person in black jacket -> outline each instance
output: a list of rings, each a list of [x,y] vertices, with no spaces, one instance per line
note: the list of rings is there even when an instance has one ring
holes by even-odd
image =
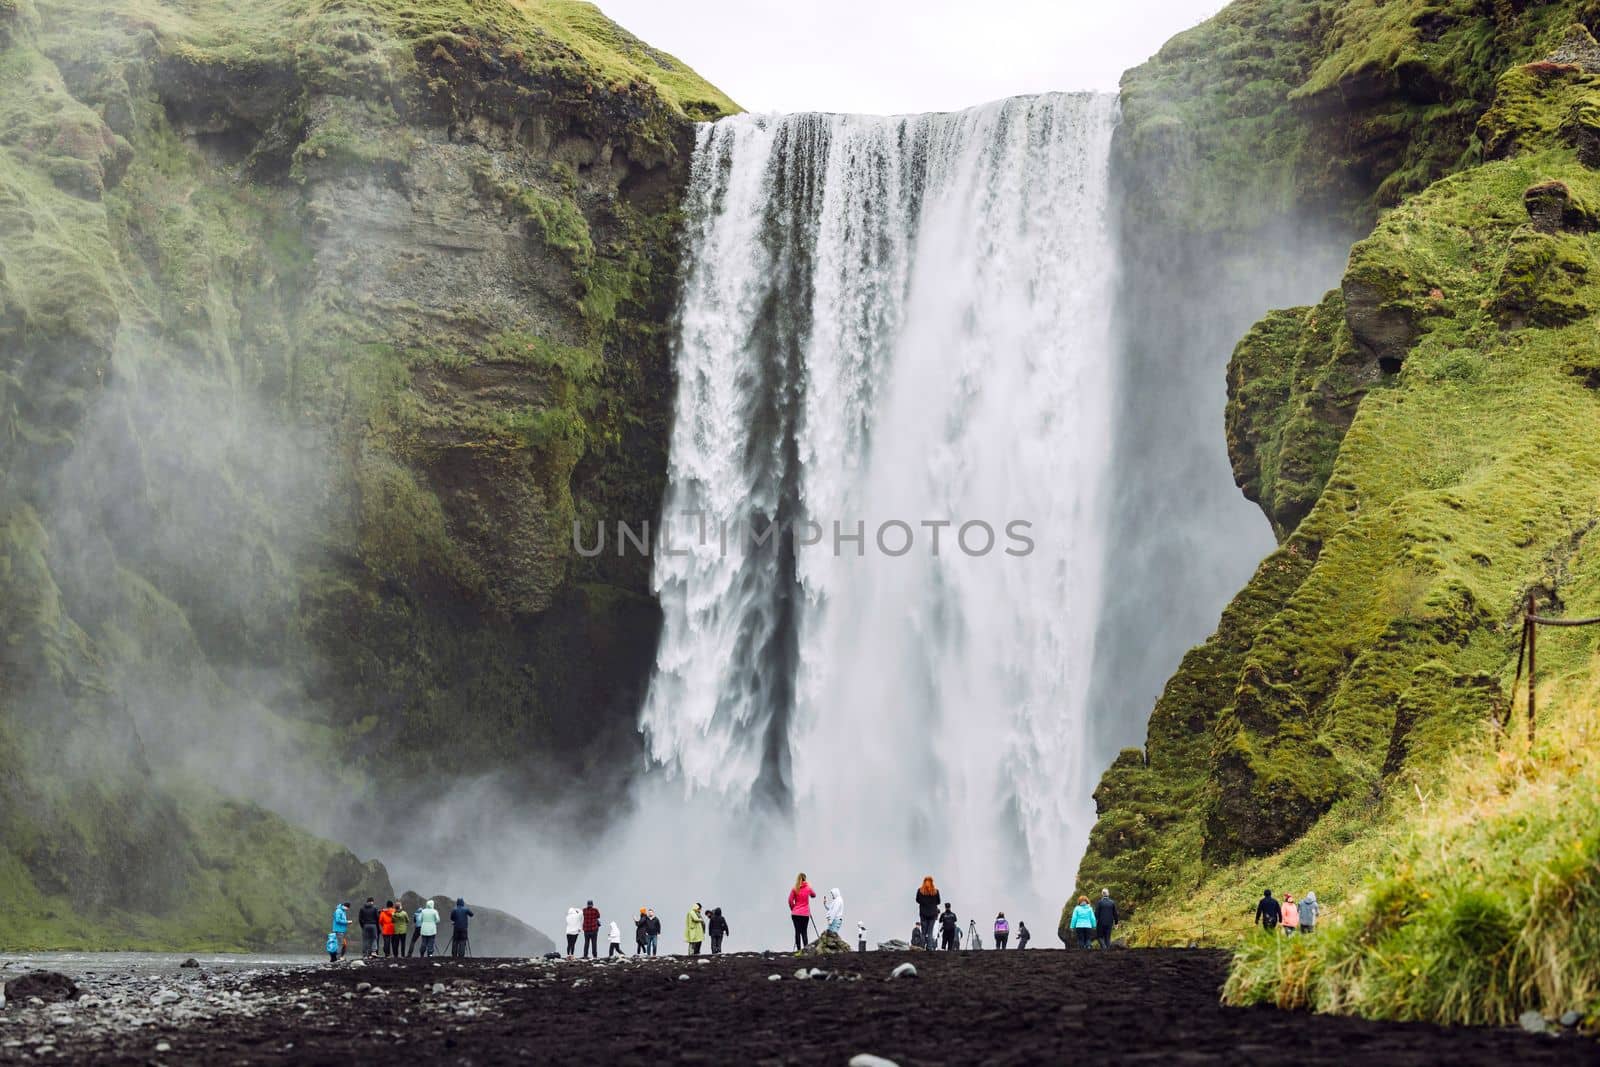
[[[947,951],[954,950],[957,946],[959,935],[959,921],[957,915],[953,911],[951,903],[944,903],[944,910],[939,916],[939,922],[941,926],[942,948]]]
[[[641,908],[638,916],[635,920],[636,946],[635,955],[648,954],[649,926],[650,922],[647,909]]]
[[[658,940],[662,930],[662,924],[660,918],[651,909],[649,916],[648,934],[649,938],[648,945],[649,955],[654,956],[658,955]]]
[[[1275,930],[1282,918],[1281,904],[1273,897],[1270,889],[1266,889],[1256,908],[1254,921],[1268,931]]]
[[[1017,949],[1021,950],[1026,948],[1031,936],[1024,922],[1018,922],[1018,938]]]
[[[456,903],[450,914],[453,929],[452,933],[451,956],[464,957],[469,953],[469,922],[474,913],[465,903],[464,898],[457,898]]]
[[[1095,906],[1098,939],[1101,949],[1110,949],[1113,928],[1119,918],[1115,902],[1110,894],[1109,889],[1103,889],[1102,894]]]
[[[721,954],[722,939],[730,932],[729,925],[722,913],[721,909],[719,907],[711,909],[708,930],[711,942],[711,954]]]
[[[379,912],[374,898],[368,897],[358,914],[358,923],[362,932],[363,957],[376,957],[379,940]]]
[[[935,923],[939,920],[939,907],[941,903],[941,897],[931,876],[926,876],[916,894],[924,947],[932,950],[934,943],[933,932]]]

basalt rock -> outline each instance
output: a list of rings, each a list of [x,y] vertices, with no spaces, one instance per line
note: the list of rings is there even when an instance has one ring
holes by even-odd
[[[1590,206],[1575,198],[1565,183],[1552,180],[1530,186],[1523,194],[1523,202],[1533,228],[1540,233],[1573,232],[1588,232],[1600,227],[1600,221]]]
[[[16,1002],[25,1002],[30,998],[37,998],[46,1003],[69,1001],[78,999],[82,994],[76,983],[68,977],[57,972],[35,971],[9,980],[4,985],[5,1000]]]

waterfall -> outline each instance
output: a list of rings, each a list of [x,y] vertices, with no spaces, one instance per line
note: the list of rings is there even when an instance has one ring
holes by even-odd
[[[1035,934],[1048,939],[1094,817],[1090,793],[1107,754],[1090,751],[1087,697],[1100,588],[1111,428],[1110,316],[1115,278],[1106,175],[1117,101],[1103,94],[1050,94],[929,116],[740,116],[700,127],[686,204],[686,272],[675,356],[679,380],[667,494],[653,562],[664,619],[655,675],[640,718],[656,778],[716,809],[782,828],[788,858],[763,875],[781,887],[797,864],[862,904],[882,886],[885,915],[904,913],[914,881],[930,871],[969,914],[1043,904]]]

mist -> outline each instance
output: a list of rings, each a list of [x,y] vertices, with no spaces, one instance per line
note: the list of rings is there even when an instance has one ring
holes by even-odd
[[[1103,768],[1124,748],[1142,746],[1150,711],[1183,654],[1214,631],[1220,613],[1275,544],[1266,516],[1234,486],[1224,429],[1227,366],[1234,346],[1253,323],[1271,309],[1315,303],[1340,281],[1353,233],[1311,216],[1281,219],[1255,233],[1185,240],[1155,239],[1140,202],[1123,198],[1117,205],[1122,276],[1116,297],[1113,480],[1108,503],[1108,536],[1091,697],[1094,759]],[[1148,188],[1148,177],[1129,174],[1126,163],[1117,174],[1117,189]]]

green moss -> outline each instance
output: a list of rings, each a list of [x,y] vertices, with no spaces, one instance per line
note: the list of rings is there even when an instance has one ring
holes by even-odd
[[[1334,290],[1316,307],[1274,312],[1255,326],[1237,346],[1229,367],[1229,395],[1226,424],[1236,480],[1246,497],[1262,505],[1280,540],[1291,532],[1313,505],[1330,475],[1342,436],[1363,396],[1381,377],[1375,362],[1356,347],[1346,321],[1342,293]]]
[[[1484,4],[1466,0],[1237,0],[1208,21],[1170,40],[1151,60],[1123,76],[1123,123],[1117,139],[1122,171],[1131,178],[1130,194],[1141,206],[1139,226],[1179,234],[1245,234],[1310,213],[1335,221],[1369,225],[1379,210],[1478,158],[1474,134],[1488,133],[1477,121],[1496,94],[1496,78],[1515,64],[1537,59],[1559,44],[1569,24],[1594,15],[1584,0],[1542,4]]]
[[[513,0],[438,0],[423,5],[393,0],[360,0],[354,4],[323,5],[301,0],[264,0],[244,7],[222,0],[177,5],[157,0],[121,0],[110,14],[90,0],[52,0],[51,7],[90,28],[103,19],[114,24],[97,32],[120,32],[118,23],[143,25],[175,41],[177,54],[196,66],[248,71],[290,62],[303,77],[332,88],[381,88],[392,84],[417,54],[427,56],[434,47],[452,48],[494,42],[504,59],[533,72],[549,72],[620,93],[639,92],[658,97],[678,115],[705,120],[734,112],[739,108],[675,58],[648,47],[604,17],[592,4],[563,0],[524,3]]]
[[[1557,610],[1586,615],[1600,602],[1593,489],[1600,470],[1600,399],[1589,386],[1600,298],[1591,264],[1600,244],[1588,221],[1600,180],[1579,158],[1583,147],[1537,133],[1560,125],[1538,122],[1512,155],[1449,175],[1399,206],[1353,249],[1342,287],[1316,308],[1272,313],[1240,344],[1232,369],[1229,429],[1241,484],[1264,502],[1281,503],[1286,470],[1315,502],[1229,608],[1211,641],[1187,655],[1153,712],[1145,751],[1120,756],[1095,793],[1100,812],[1079,881],[1114,886],[1134,917],[1136,941],[1239,943],[1260,889],[1316,890],[1341,931],[1305,947],[1266,941],[1246,945],[1230,997],[1411,1018],[1504,1022],[1526,1007],[1592,1007],[1591,907],[1580,861],[1544,856],[1545,831],[1529,812],[1434,825],[1438,797],[1461,797],[1509,766],[1536,767],[1539,819],[1570,809],[1572,836],[1585,840],[1595,816],[1556,797],[1591,789],[1592,755],[1556,756],[1568,737],[1593,738],[1584,700],[1542,701],[1541,744],[1531,755],[1504,734],[1516,657],[1516,611],[1531,589]],[[1323,412],[1296,427],[1297,396],[1312,396],[1342,360],[1383,373],[1344,428]],[[1593,676],[1597,637],[1567,631],[1540,642],[1541,685],[1574,685]],[[1544,886],[1571,903],[1560,931],[1498,941],[1484,932],[1498,922],[1518,929]]]
[[[311,175],[326,176],[346,173],[396,175],[407,166],[413,146],[414,135],[403,128],[391,104],[345,97],[333,97],[324,102],[322,111],[311,124],[308,135],[293,149],[290,176],[303,183]]]

